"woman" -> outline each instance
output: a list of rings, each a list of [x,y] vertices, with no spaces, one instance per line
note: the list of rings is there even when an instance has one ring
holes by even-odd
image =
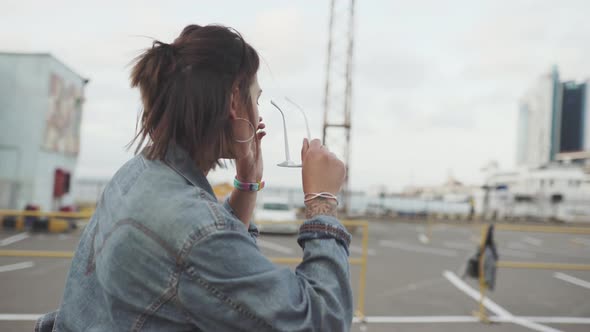
[[[137,58],[131,74],[132,86],[139,88],[144,108],[137,137],[139,153],[116,173],[104,191],[95,213],[83,234],[68,276],[62,304],[57,314],[48,314],[38,322],[38,329],[55,324],[55,331],[337,331],[349,330],[352,319],[352,295],[349,281],[348,248],[350,236],[335,217],[337,202],[335,195],[341,187],[345,173],[344,165],[317,140],[304,141],[301,153],[303,162],[302,172],[307,221],[301,226],[298,242],[303,249],[303,260],[294,273],[286,267],[277,267],[261,254],[256,244],[257,229],[250,221],[258,192],[263,186],[261,147],[265,127],[258,115],[257,100],[261,93],[256,74],[260,63],[257,53],[237,32],[222,26],[205,26],[189,25],[172,44],[155,41],[153,47]],[[218,165],[221,158],[234,159],[237,171],[234,189],[229,199],[222,204],[218,203],[206,178],[207,173]]]

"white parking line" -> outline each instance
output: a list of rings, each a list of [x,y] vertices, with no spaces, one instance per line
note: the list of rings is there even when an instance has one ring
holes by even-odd
[[[25,232],[23,232],[7,238],[0,240],[0,246],[6,246],[11,244],[25,239],[29,237],[29,234]]]
[[[405,323],[479,323],[480,322],[478,318],[474,316],[368,316],[364,318],[366,323],[384,323],[386,324]],[[492,322],[497,322],[514,323],[513,319],[522,319],[536,323],[559,324],[581,324],[583,325],[590,324],[590,318],[586,317],[558,317],[530,316],[515,316],[509,317],[491,316],[487,318]],[[358,317],[354,317],[353,323],[360,323],[361,321]]]
[[[449,257],[453,257],[457,256],[457,252],[453,250],[446,249],[440,248],[424,247],[412,245],[400,242],[385,240],[380,240],[379,243],[380,246],[398,249],[411,252],[424,253],[443,256]]]
[[[538,323],[555,324],[590,324],[590,317],[554,317],[532,316],[528,317],[524,317],[519,317],[521,318]]]
[[[365,322],[368,323],[473,323],[478,322],[478,318],[474,316],[369,316],[365,318]],[[353,323],[359,323],[361,322],[359,318],[355,317],[353,320]]]
[[[291,248],[274,243],[267,240],[262,240],[258,237],[257,242],[258,246],[262,248],[273,250],[284,254],[292,254],[296,252]]]
[[[554,277],[561,280],[571,283],[575,285],[590,289],[590,282],[565,274],[560,272],[556,272],[555,274],[554,272]]]
[[[535,253],[516,250],[508,249],[504,249],[501,247],[498,248],[500,255],[521,258],[525,258],[529,259],[537,257]],[[466,243],[449,241],[445,241],[442,245],[448,248],[460,250],[474,251],[478,250],[476,245]]]
[[[34,263],[30,261],[25,261],[27,262],[24,262],[13,264],[8,265],[0,266],[0,272],[6,272],[24,269],[29,268],[34,266]]]
[[[443,246],[448,247],[446,248],[465,250],[473,250],[473,251],[477,250],[477,246],[471,243],[456,242],[450,241],[445,241],[444,243],[443,241]]]
[[[543,241],[541,239],[533,238],[535,237],[526,236],[521,240],[524,242],[528,244],[530,244],[537,247],[541,246]]]
[[[539,254],[546,254],[554,256],[560,256],[576,258],[586,258],[588,257],[587,253],[581,253],[577,254],[571,250],[560,250],[548,248],[540,247],[533,247],[535,248],[525,246],[522,242],[509,242],[506,246],[507,248],[517,250],[522,250],[528,252]],[[500,247],[500,256],[502,253],[502,247]]]
[[[478,317],[470,316],[365,316],[365,323],[382,323],[386,324],[405,323],[479,323]],[[520,318],[537,323],[564,324],[590,324],[590,318],[584,317],[545,317],[541,316],[523,317],[518,316],[515,318]],[[43,315],[41,314],[5,314],[0,314],[0,321],[35,321]],[[506,322],[510,323],[512,318],[508,319],[497,316],[492,316],[488,318],[493,322]],[[361,321],[358,317],[354,317],[353,323],[360,323]]]
[[[474,299],[474,300],[479,301],[480,297],[480,292],[472,288],[468,285],[455,274],[449,271],[444,271],[443,276],[448,280],[456,287]],[[512,315],[507,311],[491,300],[489,298],[485,297],[483,302],[484,306],[494,313],[500,317],[511,317]]]
[[[487,297],[484,297],[483,305],[489,310],[498,316],[500,319],[538,331],[545,332],[559,332],[561,331],[548,326],[542,325],[529,320],[523,317],[514,316],[505,309],[501,307]],[[449,280],[453,285],[478,302],[480,298],[480,292],[472,288],[452,272],[448,271],[444,271],[443,276]]]
[[[528,258],[526,259],[536,258],[536,254],[534,253],[523,251],[507,249],[498,248],[499,254],[502,255],[513,257],[522,258]]]
[[[527,248],[528,247],[524,244],[520,242],[511,241],[513,242],[509,242],[506,246],[507,248],[515,250],[526,250]]]
[[[362,254],[363,252],[362,248],[357,246],[351,245],[350,244],[349,249],[350,251],[354,253]],[[369,248],[366,253],[370,256],[374,256],[376,255],[376,251],[373,249]]]
[[[590,239],[582,238],[576,237],[578,238],[573,238],[571,241],[575,243],[577,243],[586,246],[590,246]]]
[[[41,318],[42,314],[0,314],[0,321],[36,321],[40,316]]]

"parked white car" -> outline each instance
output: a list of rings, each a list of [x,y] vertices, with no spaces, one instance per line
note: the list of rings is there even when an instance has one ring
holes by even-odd
[[[261,233],[271,233],[294,234],[298,232],[300,226],[297,222],[296,210],[290,207],[288,203],[284,201],[274,200],[268,200],[263,202],[262,206],[257,208],[254,219],[256,225]]]

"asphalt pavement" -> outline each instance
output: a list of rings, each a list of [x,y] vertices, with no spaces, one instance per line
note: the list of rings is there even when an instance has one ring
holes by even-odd
[[[365,301],[365,322],[355,322],[352,331],[545,331],[590,331],[590,271],[510,269],[502,268],[498,270],[496,289],[490,293],[486,308],[493,322],[489,324],[480,323],[471,313],[477,309],[477,281],[462,278],[465,262],[475,251],[480,239],[479,229],[474,227],[437,224],[427,229],[425,224],[402,223],[387,221],[370,221]],[[40,314],[55,309],[60,301],[70,260],[61,258],[0,257],[0,331],[31,331],[34,324],[34,318]],[[501,260],[525,262],[546,262],[590,265],[590,235],[497,231],[495,236]],[[29,234],[5,232],[0,234],[0,250],[74,251],[79,239],[79,233],[61,234]],[[258,246],[267,257],[301,257],[301,250],[297,244],[295,235],[278,235],[262,234]],[[351,250],[351,258],[360,258],[362,251],[362,235],[359,229],[354,235]],[[356,302],[359,298],[360,266],[354,264],[351,268],[351,278]]]

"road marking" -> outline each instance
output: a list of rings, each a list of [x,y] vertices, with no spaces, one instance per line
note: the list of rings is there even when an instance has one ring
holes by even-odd
[[[0,240],[0,246],[6,246],[11,244],[25,239],[29,237],[29,234],[25,232],[23,232],[7,238]]]
[[[49,272],[57,270],[65,271],[69,271],[70,266],[71,264],[71,260],[67,259],[57,259],[51,261],[55,261],[54,262],[50,264],[39,266],[33,270],[29,272],[28,273],[29,276],[36,276],[45,275]]]
[[[364,321],[367,323],[383,323],[387,324],[402,323],[479,323],[479,319],[474,316],[366,316]],[[521,316],[514,316],[510,318],[495,316],[490,316],[489,319],[493,322],[500,322],[513,323],[513,318],[526,320],[538,323],[567,324],[590,324],[590,318],[584,317],[553,317],[533,316],[529,317]],[[361,319],[358,317],[354,317],[353,323],[361,323]]]
[[[295,252],[293,249],[285,246],[274,243],[267,240],[261,240],[260,237],[257,241],[258,246],[263,248],[272,250],[285,254],[294,254]]]
[[[453,257],[457,256],[457,252],[453,250],[446,249],[440,248],[424,247],[412,245],[394,241],[380,240],[379,245],[386,247],[412,252],[432,254],[437,255],[449,257]]]
[[[560,272],[553,273],[555,278],[568,282],[579,286],[590,289],[590,282],[565,274]]]
[[[477,250],[477,246],[471,243],[454,242],[450,241],[446,241],[442,243],[444,246],[452,249],[469,250],[473,250],[473,251]]]
[[[426,244],[430,242],[430,239],[425,234],[421,233],[422,234],[419,234],[418,238],[420,242]]]
[[[499,248],[499,254],[502,255],[513,257],[522,258],[528,258],[526,259],[536,258],[536,254],[534,253],[522,251],[507,249],[505,249]]]
[[[350,245],[349,248],[350,251],[354,253],[362,254],[363,252],[362,248],[352,245]],[[373,249],[369,248],[366,253],[370,256],[374,256],[376,255],[376,251]]]
[[[479,323],[478,317],[470,316],[365,316],[365,322],[370,323],[383,323],[387,324],[396,323]],[[584,317],[546,317],[540,316],[522,317],[518,316],[515,318],[521,318],[530,321],[538,323],[567,324],[590,324],[590,318]],[[0,314],[0,321],[35,321],[43,315],[41,314]],[[488,318],[494,322],[510,322],[512,321],[495,315]],[[360,323],[361,319],[355,316],[352,323]]]
[[[535,237],[526,236],[521,240],[524,242],[528,244],[530,244],[537,247],[541,246],[541,245],[543,241],[541,239],[533,238]]]
[[[388,290],[384,290],[377,295],[379,297],[388,297],[403,293],[415,291],[436,285],[442,283],[446,282],[444,278],[439,278],[434,279],[430,279],[419,281],[406,285],[402,287],[395,288]]]
[[[590,239],[581,238],[577,237],[579,238],[573,238],[571,241],[571,242],[582,245],[586,246],[590,246]]]
[[[559,256],[575,258],[587,258],[587,253],[579,254],[572,253],[571,251],[563,250],[550,249],[541,247],[534,247],[536,248],[527,247],[521,243],[509,242],[506,248],[517,250],[523,250],[529,252],[540,254],[548,254],[554,256]],[[500,248],[500,254],[502,254],[502,250]]]
[[[538,331],[545,332],[564,332],[561,330],[557,329],[531,321],[521,317],[512,317],[511,323],[512,321],[512,323]]]
[[[43,315],[41,314],[0,314],[0,321],[35,321]]]
[[[560,332],[562,331],[543,325],[539,324],[521,317],[514,316],[508,311],[497,304],[487,297],[484,297],[483,305],[501,319],[538,331],[545,332]],[[475,290],[457,276],[457,275],[450,271],[444,271],[443,276],[449,280],[454,286],[465,293],[470,297],[477,301],[479,301],[481,295],[479,291]]]
[[[449,226],[442,224],[437,224],[431,227],[434,228],[432,229],[439,231],[446,231],[449,227]],[[460,231],[465,231],[465,229],[460,229],[462,228],[457,229],[457,228],[453,230]]]
[[[474,299],[474,300],[479,301],[480,297],[480,292],[472,288],[462,280],[454,273],[450,271],[444,271],[443,276],[448,280],[456,287]],[[494,313],[500,317],[511,317],[512,315],[507,311],[491,300],[487,297],[485,297],[483,302],[484,306]]]
[[[515,250],[526,250],[527,248],[528,247],[524,244],[520,242],[516,242],[512,241],[507,244],[507,248]]]
[[[512,257],[523,258],[531,259],[536,257],[536,254],[529,252],[515,250],[507,249],[502,249],[500,246],[499,250],[499,254]],[[460,250],[474,251],[478,250],[476,245],[458,242],[447,241],[442,244],[448,248]]]
[[[554,317],[532,316],[528,317],[524,317],[519,317],[521,318],[538,323],[557,324],[590,324],[590,317]]]
[[[30,261],[25,261],[27,262],[24,262],[13,264],[8,265],[0,266],[0,272],[7,272],[12,271],[29,268],[34,266],[34,263]]]
[[[477,317],[473,316],[367,316],[365,318],[365,322],[370,323],[462,323],[474,323],[479,321]],[[353,319],[353,323],[359,323],[362,321],[356,317]]]

